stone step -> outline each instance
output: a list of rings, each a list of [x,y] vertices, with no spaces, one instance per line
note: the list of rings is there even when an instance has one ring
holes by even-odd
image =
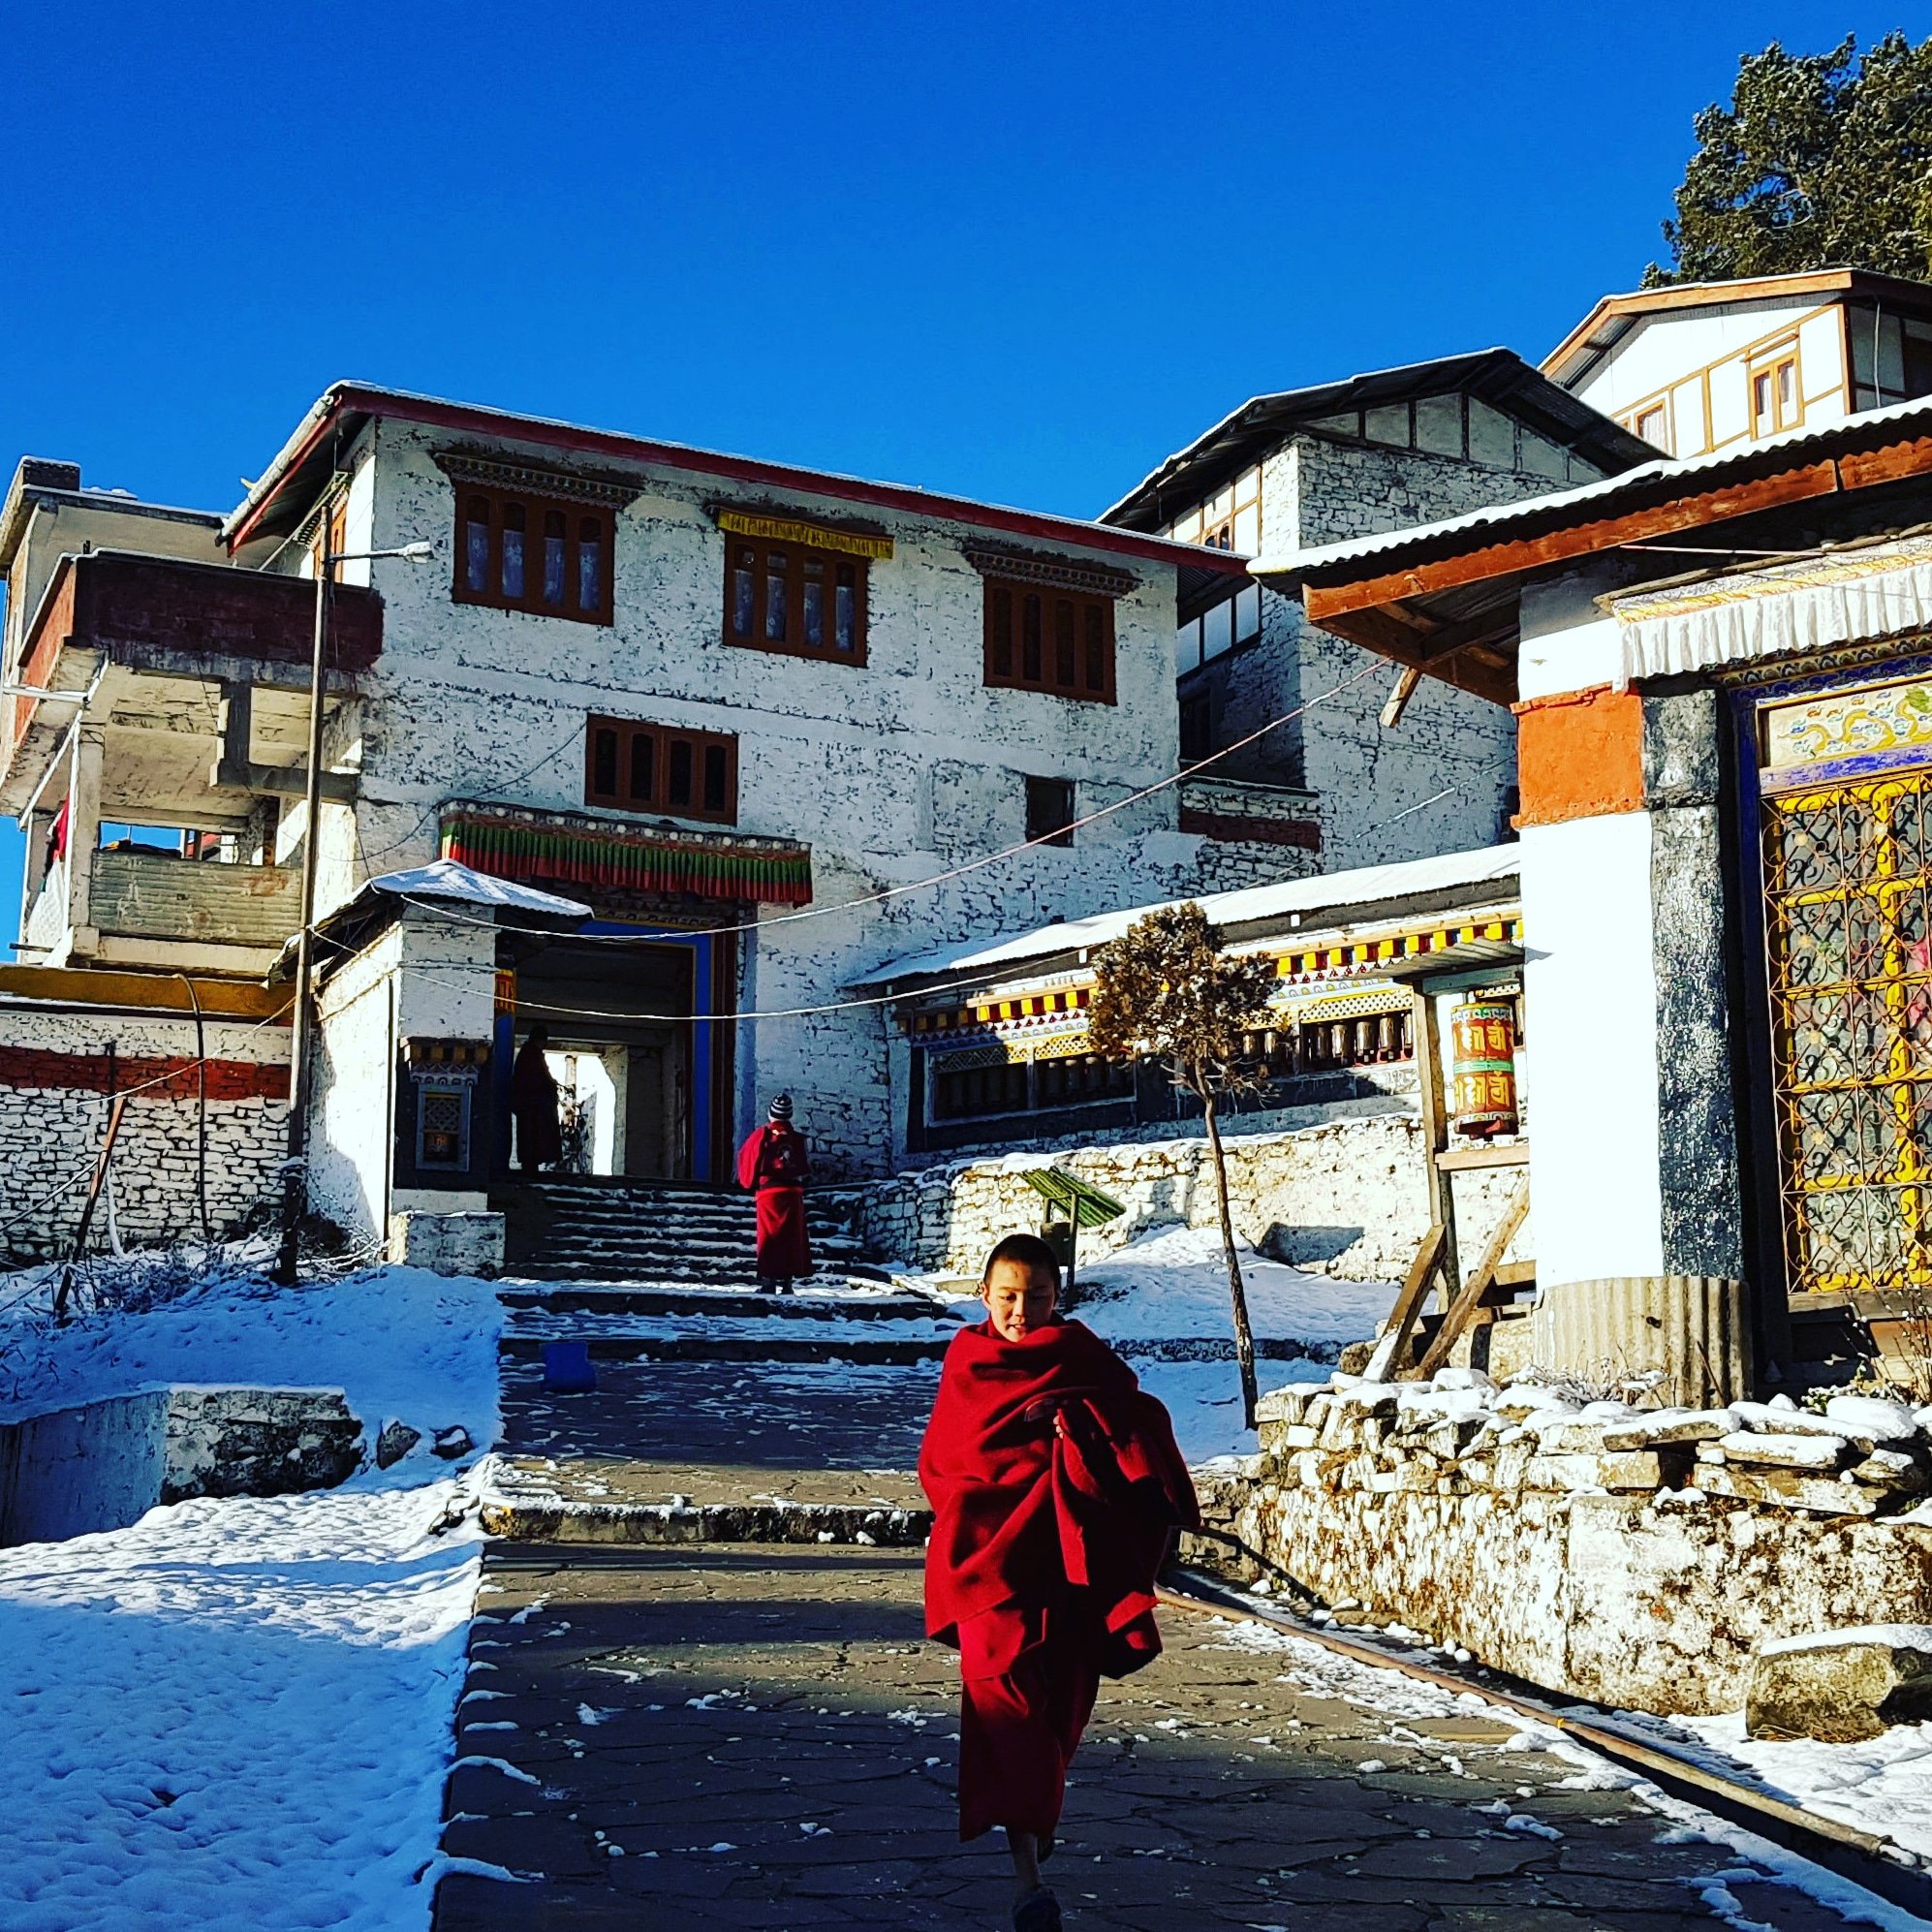
[[[591,1360],[841,1362],[862,1365],[904,1366],[942,1359],[950,1344],[950,1337],[926,1340],[889,1339],[865,1336],[823,1340],[763,1334],[719,1336],[591,1334],[573,1338],[585,1342]],[[546,1342],[565,1338],[506,1333],[499,1339],[499,1356],[518,1359],[538,1359]]]
[[[506,1275],[535,1282],[575,1282],[650,1288],[663,1284],[764,1293],[765,1285],[755,1274],[749,1254],[729,1264],[697,1265],[656,1258],[608,1254],[590,1257],[551,1252],[540,1258],[510,1256],[505,1264]],[[888,1285],[892,1278],[887,1271],[860,1264],[846,1266],[823,1266],[799,1280]]]
[[[559,1288],[502,1289],[497,1298],[506,1308],[558,1314],[633,1315],[658,1317],[701,1316],[733,1320],[773,1315],[789,1319],[828,1319],[870,1321],[931,1320],[944,1314],[939,1304],[919,1296],[834,1297],[808,1294],[776,1295],[754,1287],[730,1293],[643,1289]]]
[[[931,1511],[919,1508],[775,1501],[675,1505],[552,1499],[514,1493],[486,1493],[481,1504],[481,1525],[488,1535],[511,1542],[630,1544],[717,1542],[740,1543],[866,1544],[889,1547],[921,1547],[931,1532]]]

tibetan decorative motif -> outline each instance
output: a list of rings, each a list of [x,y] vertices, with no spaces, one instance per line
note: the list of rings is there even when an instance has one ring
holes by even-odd
[[[1817,695],[1764,706],[1761,714],[1763,764],[1774,775],[1794,767],[1840,766],[1846,773],[1932,759],[1932,679],[1920,677],[1856,690]]]
[[[1040,554],[997,545],[975,544],[964,546],[965,558],[982,576],[1114,598],[1129,595],[1137,586],[1137,578],[1130,572],[1075,558]]]
[[[1000,1000],[977,1002],[956,1008],[907,1014],[901,1022],[914,1043],[932,1051],[949,1052],[983,1045],[990,1042],[1049,1037],[1084,1043],[1087,1027],[1085,1011],[1091,998],[1091,987],[1082,986]],[[1086,1050],[1070,1043],[1063,1050],[1070,1052]]]
[[[1456,1131],[1476,1138],[1514,1133],[1518,1124],[1514,1070],[1514,1013],[1510,1000],[1478,998],[1459,1003],[1451,1013],[1452,1059],[1452,1121]]]
[[[778,543],[788,543],[884,561],[893,556],[894,541],[889,534],[816,522],[793,516],[714,505],[710,513],[718,526],[725,531]]]
[[[508,491],[520,492],[623,509],[643,491],[643,480],[553,468],[543,464],[506,459],[501,453],[454,448],[433,452],[432,459],[452,481],[473,483]]]
[[[1447,950],[1455,946],[1483,942],[1521,943],[1522,921],[1516,914],[1439,928],[1404,933],[1390,937],[1307,950],[1283,952],[1277,963],[1281,979],[1307,982]]]
[[[548,881],[657,893],[681,894],[743,903],[808,904],[812,896],[811,849],[785,842],[600,825],[588,818],[467,805],[445,812],[441,829],[441,855],[487,874],[523,881]]]

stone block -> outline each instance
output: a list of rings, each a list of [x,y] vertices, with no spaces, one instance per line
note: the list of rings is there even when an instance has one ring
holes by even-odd
[[[1776,1468],[1748,1469],[1721,1464],[1698,1464],[1695,1483],[1708,1495],[1729,1497],[1759,1505],[1792,1509],[1822,1515],[1863,1517],[1876,1514],[1878,1504],[1872,1491],[1855,1483]]]
[[[378,1436],[375,1450],[375,1462],[380,1469],[388,1469],[406,1457],[421,1439],[421,1433],[399,1419],[392,1418],[385,1423]]]
[[[1863,1627],[1773,1639],[1763,1644],[1753,1661],[1746,1705],[1746,1730],[1751,1737],[1814,1739],[1833,1743],[1852,1743],[1875,1737],[1888,1727],[1932,1719],[1932,1626],[1888,1625]]]
[[[414,1211],[390,1215],[388,1248],[390,1262],[449,1275],[471,1275],[493,1278],[501,1272],[504,1261],[504,1216],[494,1212],[436,1213]]]
[[[1537,1432],[1540,1451],[1545,1455],[1593,1454],[1602,1451],[1605,1446],[1606,1425],[1602,1421],[1566,1418],[1544,1427]]]
[[[1615,1492],[1653,1491],[1663,1485],[1664,1471],[1658,1455],[1650,1451],[1633,1451],[1616,1454],[1599,1453],[1538,1454],[1530,1458],[1525,1474],[1525,1487],[1558,1490],[1609,1490]]]
[[[1897,1449],[1877,1449],[1862,1460],[1852,1465],[1847,1473],[1858,1483],[1890,1493],[1913,1494],[1922,1492],[1927,1486],[1927,1473],[1923,1464],[1912,1454]]]
[[[1606,1450],[1619,1451],[1673,1446],[1689,1446],[1717,1441],[1736,1428],[1735,1417],[1729,1411],[1706,1411],[1698,1412],[1661,1412],[1653,1417],[1641,1417],[1626,1423],[1612,1423],[1604,1428],[1603,1445]]]
[[[1310,1391],[1302,1387],[1289,1385],[1262,1393],[1257,1402],[1256,1413],[1258,1429],[1272,1424],[1299,1425],[1310,1399]]]
[[[1841,1437],[1808,1433],[1775,1433],[1739,1430],[1719,1438],[1715,1444],[1699,1447],[1699,1461],[1717,1459],[1705,1453],[1710,1448],[1721,1451],[1724,1461],[1816,1473],[1836,1472],[1846,1459],[1847,1445]]]
[[[1305,1423],[1299,1423],[1280,1431],[1280,1445],[1283,1449],[1289,1451],[1311,1449],[1318,1446],[1319,1430]]]

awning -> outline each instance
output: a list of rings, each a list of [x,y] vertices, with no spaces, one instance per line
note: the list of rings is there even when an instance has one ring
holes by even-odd
[[[1825,552],[1668,587],[1641,591],[1605,600],[1621,628],[1623,685],[1639,678],[1678,674],[1760,658],[1807,652],[1932,628],[1932,536],[1917,536]]]
[[[548,813],[512,806],[463,804],[445,808],[441,827],[441,855],[482,872],[519,881],[542,880],[655,893],[680,893],[739,903],[808,904],[812,897],[811,848],[788,840],[627,826],[578,814]]]

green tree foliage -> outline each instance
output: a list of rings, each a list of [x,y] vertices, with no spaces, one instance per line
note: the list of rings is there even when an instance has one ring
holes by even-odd
[[[1698,146],[1675,197],[1676,218],[1663,225],[1674,263],[1668,270],[1653,263],[1643,276],[1646,288],[1843,266],[1920,279],[1932,278],[1932,37],[1916,47],[1895,30],[1859,56],[1851,35],[1826,54],[1793,55],[1775,42],[1761,52],[1742,57],[1731,106],[1711,105],[1695,118]]]
[[[1253,1071],[1243,1060],[1243,1035],[1262,1020],[1277,978],[1274,961],[1263,956],[1230,957],[1200,905],[1191,903],[1151,912],[1095,956],[1096,983],[1089,1009],[1089,1042],[1094,1051],[1116,1062],[1155,1056],[1166,1064],[1173,1080],[1200,1103],[1216,1178],[1219,1219],[1228,1271],[1246,1424],[1253,1428],[1258,1395],[1253,1337],[1230,1212],[1225,1152],[1219,1132],[1218,1107],[1223,1095],[1256,1083]]]

